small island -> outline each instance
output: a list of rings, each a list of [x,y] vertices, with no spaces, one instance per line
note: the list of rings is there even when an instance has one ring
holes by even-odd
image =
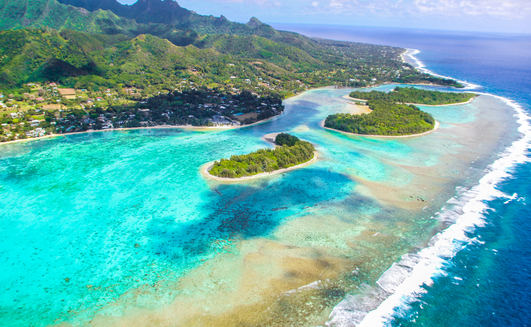
[[[284,133],[280,133],[275,137],[275,149],[263,149],[244,155],[234,155],[229,159],[223,159],[216,161],[205,169],[205,173],[211,177],[226,179],[245,179],[263,174],[270,174],[305,165],[316,159],[315,148],[311,143],[301,140],[295,136]]]
[[[368,103],[369,107],[372,111],[366,115],[337,114],[331,115],[326,118],[324,125],[325,127],[351,133],[365,135],[392,136],[399,136],[421,134],[433,130],[436,123],[434,118],[429,114],[420,110],[419,108],[413,105],[397,104],[391,101],[385,100],[375,100]]]
[[[438,124],[430,114],[422,111],[415,104],[436,106],[463,104],[473,100],[477,95],[470,93],[443,92],[417,89],[410,87],[405,88],[397,87],[389,93],[378,91],[365,92],[359,91],[351,92],[349,96],[358,103],[361,102],[367,104],[371,112],[363,115],[343,114],[335,114],[327,116],[323,127],[349,133],[371,136],[378,136],[399,137],[423,135],[436,129]]]
[[[418,89],[411,87],[396,87],[395,89],[389,92],[373,91],[369,92],[357,91],[351,92],[349,96],[355,100],[361,101],[380,100],[392,101],[396,103],[427,105],[433,106],[444,105],[451,105],[467,103],[478,95],[471,93],[444,92]]]

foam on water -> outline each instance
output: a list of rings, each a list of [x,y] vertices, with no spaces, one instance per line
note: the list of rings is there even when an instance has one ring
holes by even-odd
[[[419,54],[422,51],[415,49],[407,49],[407,52],[403,55],[409,57],[412,61],[414,66],[424,73],[432,75],[440,78],[449,79],[454,79],[451,77],[442,75],[435,73],[427,68],[422,61],[419,60],[415,55]],[[465,86],[464,89],[471,90],[476,89],[480,89],[483,88],[479,85],[474,84],[466,81],[460,80],[456,80]]]
[[[457,190],[460,195],[449,200],[446,207],[436,217],[439,221],[453,224],[436,235],[431,239],[428,246],[417,253],[405,255],[382,275],[378,281],[376,287],[367,287],[362,295],[354,296],[350,295],[333,309],[326,326],[388,326],[397,312],[406,311],[409,307],[409,303],[422,296],[426,291],[424,287],[432,285],[435,278],[446,275],[444,268],[448,261],[467,245],[478,240],[468,238],[467,234],[476,228],[484,225],[485,214],[490,210],[488,202],[497,199],[506,199],[512,201],[517,199],[517,194],[509,195],[500,192],[497,188],[501,182],[511,178],[511,174],[518,165],[529,161],[528,154],[531,143],[531,129],[530,118],[526,113],[523,107],[514,101],[498,96],[491,95],[515,109],[517,120],[520,125],[518,131],[524,135],[504,151],[497,160],[486,169],[486,175],[480,180],[478,185],[468,190]]]

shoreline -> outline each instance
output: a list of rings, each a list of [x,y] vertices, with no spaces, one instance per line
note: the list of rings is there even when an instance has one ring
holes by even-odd
[[[205,130],[203,129],[218,130],[228,130],[245,128],[265,123],[283,114],[280,114],[248,125],[238,126],[217,127],[207,126],[174,125],[164,125],[145,127],[116,128],[103,130],[91,130],[79,132],[46,135],[41,137],[14,140],[12,141],[0,142],[0,146],[3,145],[28,142],[44,140],[63,136],[85,134],[91,133],[106,132],[110,131],[115,132],[133,130],[165,129]],[[350,134],[351,135],[378,137],[408,137],[421,136],[434,131],[438,128],[437,126],[431,131],[420,134],[403,136],[391,136],[369,135],[350,133],[329,128],[324,126],[324,120],[320,125],[326,129],[327,129]],[[406,103],[404,104],[431,107],[442,107],[458,105],[463,105],[471,103],[477,96],[465,102],[441,105],[427,105],[411,103]],[[368,100],[352,98],[348,95],[344,95],[343,99],[354,101],[367,102]],[[263,140],[274,145],[274,142],[271,142],[264,138],[264,137],[269,135],[262,136],[262,140]],[[363,112],[355,114],[365,114],[370,112]],[[357,106],[355,103],[349,103],[347,104]],[[324,88],[328,88],[331,86],[323,87]],[[378,86],[370,86],[374,88]]]
[[[373,135],[359,134],[342,131],[332,128],[326,127],[324,126],[325,122],[325,120],[321,121],[320,126],[327,130],[333,131],[341,133],[348,135],[360,136],[362,137],[383,138],[409,138],[423,136],[430,134],[438,130],[441,124],[437,121],[435,121],[435,125],[433,129],[432,130],[417,134],[407,135],[399,135],[395,136],[385,135]]]
[[[266,142],[272,145],[276,148],[277,146],[275,143],[276,136],[284,132],[280,132],[278,133],[270,133],[262,136],[261,139],[261,140]]]
[[[416,69],[424,73],[431,75],[435,77],[446,79],[453,79],[460,83],[464,86],[464,89],[478,89],[483,88],[479,85],[475,84],[465,81],[456,79],[451,77],[438,74],[426,68],[423,62],[414,56],[422,52],[420,50],[408,48],[405,52],[401,54],[402,62],[410,64]],[[404,56],[408,56],[413,63],[410,63],[405,60]]]
[[[113,131],[114,132],[121,131],[155,129],[172,129],[199,130],[209,129],[214,130],[228,130],[245,128],[265,123],[277,117],[280,117],[284,112],[280,114],[248,125],[238,126],[229,126],[223,127],[180,125],[164,125],[145,127],[139,127],[117,128],[102,130],[91,130],[79,132],[46,135],[41,137],[15,140],[12,141],[0,142],[0,146],[9,144],[20,143],[35,141],[70,135],[74,135],[92,133]],[[427,105],[411,103],[404,103],[410,105],[433,107],[441,107],[457,105],[462,105],[471,103],[477,96],[465,102],[441,105]],[[397,85],[418,85],[437,86],[436,84],[428,83],[424,84],[420,83],[412,84],[397,83]],[[367,102],[368,100],[352,98],[347,94],[343,98],[354,101]],[[357,89],[373,88],[394,83],[382,83],[382,84],[358,88]],[[325,86],[307,90],[306,92],[323,88],[331,88],[334,86]],[[297,97],[305,92],[303,92],[289,98]],[[349,103],[347,104],[357,106],[355,103]],[[376,135],[369,135],[375,137],[383,137]],[[405,51],[401,56],[401,57],[409,51]],[[366,113],[370,113],[368,112],[362,112],[361,114]],[[357,134],[349,133],[356,136]],[[359,135],[362,136],[370,136],[368,135]],[[420,134],[417,136],[424,135],[425,134]]]
[[[246,176],[238,178],[226,178],[214,176],[209,173],[210,170],[213,166],[215,161],[206,163],[200,167],[200,172],[203,177],[213,180],[221,182],[232,183],[242,182],[265,177],[276,175],[287,172],[293,170],[305,167],[317,161],[318,157],[317,151],[314,151],[314,155],[312,159],[308,161],[298,165],[273,171],[274,172],[266,172],[250,176]]]
[[[258,121],[252,124],[239,126],[229,126],[225,127],[211,126],[202,126],[180,125],[163,125],[144,127],[139,127],[117,128],[101,130],[90,130],[78,132],[55,134],[46,135],[41,137],[13,140],[12,141],[0,142],[0,145],[4,145],[16,143],[21,143],[34,141],[70,135],[75,135],[92,133],[107,132],[109,131],[116,132],[132,130],[164,129],[177,129],[200,130],[208,129],[215,130],[228,130],[245,128],[257,125],[262,124],[282,115],[283,114],[278,114],[280,115],[273,116],[264,120]]]
[[[490,208],[489,204],[496,199],[509,200],[505,203],[515,200],[516,194],[512,195],[498,192],[498,187],[509,178],[506,172],[526,161],[525,159],[531,138],[530,116],[517,101],[493,94],[479,93],[483,95],[488,95],[503,102],[515,111],[517,129],[520,135],[508,145],[504,145],[505,150],[498,154],[494,161],[488,165],[477,183],[458,197],[460,212],[452,208],[443,207],[439,213],[448,216],[456,216],[455,220],[431,237],[427,245],[414,253],[420,259],[412,264],[408,260],[407,254],[401,257],[381,275],[377,282],[386,281],[386,277],[395,274],[401,265],[408,266],[410,270],[394,287],[394,291],[385,296],[384,300],[374,307],[367,311],[357,326],[370,326],[386,324],[390,315],[404,305],[403,298],[419,299],[422,286],[430,283],[439,273],[435,267],[451,261],[462,249],[454,246],[456,241],[467,244],[473,241],[465,233],[483,226],[487,220],[487,213]],[[345,317],[349,319],[356,310],[350,310],[350,304],[343,299],[332,311],[329,317],[329,321],[344,321]],[[443,262],[434,263],[433,258],[442,254]]]
[[[485,174],[479,179],[479,183],[474,185],[472,189],[461,195],[459,199],[465,198],[465,202],[461,204],[461,208],[469,207],[463,213],[457,213],[458,220],[452,222],[431,238],[425,247],[421,248],[416,254],[420,256],[420,262],[410,266],[411,270],[396,286],[395,291],[388,295],[374,307],[366,311],[360,321],[356,321],[356,325],[363,326],[383,325],[387,323],[390,315],[403,305],[403,298],[408,297],[417,298],[421,285],[430,283],[436,274],[432,269],[425,270],[427,266],[433,266],[433,256],[437,256],[438,248],[444,249],[444,261],[448,261],[448,249],[451,249],[451,259],[462,249],[454,249],[452,245],[455,240],[466,242],[471,240],[460,237],[460,232],[469,229],[473,229],[484,224],[482,206],[486,206],[486,202],[498,198],[503,198],[506,194],[501,194],[494,188],[507,178],[502,171],[507,171],[507,167],[513,167],[522,163],[521,156],[525,151],[530,138],[530,133],[529,117],[522,107],[514,100],[488,93],[476,93],[480,95],[487,95],[498,99],[514,109],[519,132],[524,135],[514,140],[509,146],[505,145],[505,150],[501,152],[495,160],[484,170]],[[331,312],[328,322],[337,323],[354,320],[360,312],[351,306],[345,298]],[[402,256],[380,276],[377,283],[393,273],[400,264],[407,260],[406,256]],[[401,55],[407,54],[421,66],[416,69],[422,69],[432,75],[436,75],[424,67],[420,61],[413,56],[421,51],[415,50],[408,50]],[[480,86],[460,81],[469,88],[480,88]],[[487,193],[484,188],[492,190]],[[475,205],[467,205],[471,202]],[[466,199],[468,193],[470,198]],[[363,297],[359,301],[364,301]]]

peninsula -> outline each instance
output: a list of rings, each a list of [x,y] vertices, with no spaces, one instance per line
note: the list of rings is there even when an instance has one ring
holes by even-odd
[[[275,139],[275,149],[261,149],[246,155],[234,155],[229,159],[222,159],[206,166],[204,173],[210,178],[226,180],[241,180],[286,171],[305,166],[310,163],[316,160],[315,148],[311,143],[301,140],[295,136],[284,133],[279,133]]]

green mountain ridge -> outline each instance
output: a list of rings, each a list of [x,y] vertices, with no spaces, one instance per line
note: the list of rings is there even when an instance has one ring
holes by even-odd
[[[134,19],[137,23],[155,23],[170,24],[185,20],[191,16],[197,15],[186,9],[181,7],[177,2],[173,1],[149,0],[140,0],[132,5],[125,5],[121,4],[115,0],[58,0],[61,4],[70,5],[77,7],[84,8],[90,11],[95,11],[99,9],[108,10],[119,16],[130,19]]]
[[[107,34],[130,34],[130,30],[134,29],[137,24],[127,19],[119,17],[109,11],[98,10],[94,12],[90,12],[83,8],[68,6],[59,3],[55,0],[0,0],[0,29],[5,30],[11,29],[34,28],[50,28],[59,30],[66,29],[78,30],[90,33]]]
[[[402,62],[399,56],[404,50],[399,48],[309,38],[296,33],[279,31],[253,17],[247,24],[233,23],[222,17],[202,16],[181,7],[175,1],[141,0],[131,6],[122,5],[114,0],[59,0],[14,0],[0,0],[0,46],[0,87],[16,88],[27,82],[55,81],[70,86],[81,85],[85,87],[112,86],[116,83],[144,88],[140,83],[170,88],[169,83],[179,83],[190,78],[202,86],[252,88],[255,92],[278,93],[285,97],[309,87],[332,85],[366,86],[377,83],[392,82],[433,82],[451,86],[455,81],[437,79],[418,72]],[[143,14],[145,23],[139,23],[133,18]]]
[[[91,12],[99,10],[109,10],[118,16],[132,20],[139,24],[145,24],[154,25],[161,24],[179,30],[193,30],[198,33],[207,34],[259,35],[264,36],[276,32],[273,28],[266,24],[264,24],[254,17],[246,24],[242,24],[229,21],[223,15],[219,17],[200,15],[194,12],[181,7],[176,1],[170,0],[140,0],[132,5],[123,5],[115,0],[56,0],[63,4],[85,9]]]

